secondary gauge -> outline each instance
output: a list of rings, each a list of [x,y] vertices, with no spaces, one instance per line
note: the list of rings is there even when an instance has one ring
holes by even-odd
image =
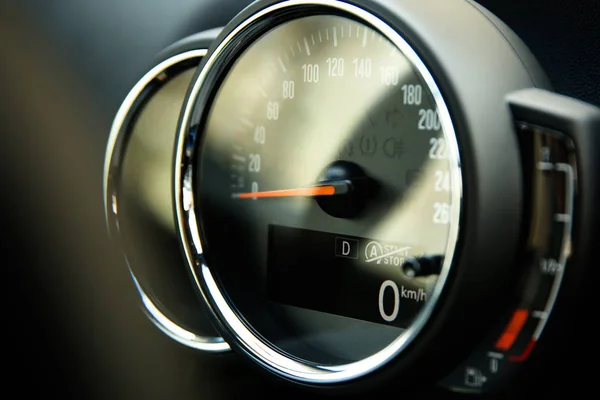
[[[219,31],[208,31],[188,37],[170,46],[159,55],[155,64],[140,80],[129,93],[116,115],[109,140],[105,163],[104,189],[106,218],[111,237],[124,255],[148,318],[168,336],[185,345],[195,349],[211,352],[229,351],[229,346],[222,338],[217,336],[206,313],[198,310],[204,306],[198,300],[190,286],[184,260],[179,251],[174,219],[172,199],[170,195],[172,151],[180,109],[186,90],[201,59],[207,53],[206,49]]]
[[[405,382],[443,378],[497,323],[514,291],[514,284],[525,273],[537,278],[536,272],[522,267],[533,211],[529,169],[526,130],[516,128],[511,107],[529,94],[506,96],[523,88],[550,88],[542,70],[522,42],[490,13],[467,1],[362,1],[292,0],[255,2],[231,22],[218,37],[195,76],[183,107],[174,160],[174,200],[183,249],[196,284],[214,315],[214,322],[230,345],[285,380],[318,387],[351,388],[386,377]],[[553,291],[539,290],[549,314],[562,278],[552,280]],[[548,229],[567,247],[572,229],[553,225]],[[569,159],[570,189],[578,166]],[[574,218],[574,207],[565,218]],[[559,258],[564,266],[569,255]]]

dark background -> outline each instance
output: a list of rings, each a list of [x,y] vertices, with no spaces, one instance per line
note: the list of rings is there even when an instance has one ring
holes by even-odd
[[[15,390],[19,398],[33,393],[66,398],[231,398],[243,395],[254,397],[274,390],[263,377],[234,356],[201,356],[173,342],[157,331],[142,315],[135,290],[120,255],[112,252],[105,232],[102,199],[102,169],[106,142],[112,119],[124,96],[149,67],[155,54],[174,41],[195,32],[223,25],[248,1],[238,0],[37,0],[0,1],[0,185],[2,189],[0,221],[4,297],[3,330],[9,334],[3,341],[3,363],[5,389]],[[516,31],[537,56],[558,92],[600,105],[600,2],[596,0],[484,0],[480,1]],[[561,390],[591,390],[591,373],[581,362],[593,364],[584,336],[579,343],[552,342],[550,335],[546,347],[556,346],[544,359],[541,354],[522,380],[523,390],[544,389],[551,394]],[[568,346],[574,347],[573,352],[558,351]]]

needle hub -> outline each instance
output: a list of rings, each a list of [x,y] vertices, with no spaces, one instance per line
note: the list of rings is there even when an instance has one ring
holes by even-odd
[[[340,186],[345,185],[346,191],[342,194],[338,196],[331,196],[317,197],[316,200],[321,209],[328,214],[337,218],[353,218],[359,216],[364,210],[368,199],[376,194],[377,188],[376,182],[373,179],[369,178],[361,167],[354,163],[342,160],[331,163],[324,171],[319,180],[319,185],[324,185],[336,183]]]

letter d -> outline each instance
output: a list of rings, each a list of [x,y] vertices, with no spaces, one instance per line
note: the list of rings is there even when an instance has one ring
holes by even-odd
[[[350,254],[351,248],[350,243],[346,241],[342,241],[342,255],[346,256]]]

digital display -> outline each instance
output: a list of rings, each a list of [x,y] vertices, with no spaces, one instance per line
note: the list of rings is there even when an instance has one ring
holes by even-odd
[[[408,327],[427,299],[426,279],[408,277],[402,269],[407,259],[420,256],[419,249],[409,245],[389,243],[370,239],[274,225],[269,225],[269,241],[267,286],[268,296],[271,301],[326,313],[404,328]]]

